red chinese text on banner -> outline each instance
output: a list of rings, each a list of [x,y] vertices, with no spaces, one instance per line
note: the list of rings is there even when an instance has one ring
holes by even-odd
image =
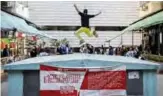
[[[125,96],[126,94],[126,69],[123,67],[117,67],[113,69],[107,69],[107,70],[103,68],[99,69],[83,69],[63,68],[53,67],[41,65],[40,68],[40,96],[55,96],[53,95],[60,96],[109,96],[116,95]]]

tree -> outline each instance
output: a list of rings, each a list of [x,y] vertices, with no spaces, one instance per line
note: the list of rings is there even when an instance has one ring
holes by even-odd
[[[59,47],[61,44],[65,44],[63,45],[68,44],[69,44],[69,42],[65,37],[64,39],[58,40],[51,40],[50,43],[51,41],[51,46],[55,47]]]

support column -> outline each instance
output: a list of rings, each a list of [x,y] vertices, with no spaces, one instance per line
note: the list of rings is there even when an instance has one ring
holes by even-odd
[[[134,31],[132,31],[132,47],[134,44]]]
[[[121,34],[121,45],[123,45],[123,36]]]
[[[16,38],[17,50],[17,56],[19,53],[19,38]]]
[[[161,27],[162,31],[161,29],[161,35],[160,33],[161,37],[161,55],[163,55],[163,26]]]
[[[160,55],[160,35],[161,31],[160,33],[161,29],[161,26],[159,26],[158,31],[158,46],[157,44],[158,48],[158,55]]]
[[[26,35],[24,38],[24,44],[23,48],[24,54],[22,55],[27,55],[26,42]]]
[[[108,41],[109,47],[110,45],[111,40]]]
[[[141,31],[142,35],[141,33],[142,37],[142,43],[141,41],[142,45],[142,50],[144,50],[144,30]]]

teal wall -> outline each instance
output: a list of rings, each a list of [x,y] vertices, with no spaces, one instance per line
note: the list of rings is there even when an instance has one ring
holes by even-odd
[[[143,86],[144,88],[143,87],[144,91],[144,96],[157,96],[157,75],[156,71],[155,71],[149,70],[151,71],[144,71],[143,74]]]
[[[8,96],[23,96],[23,75],[22,71],[9,71],[8,74]]]
[[[9,84],[8,85],[9,90],[8,92],[8,96],[13,96],[14,93],[14,96],[23,96],[23,75],[22,71],[9,71],[8,80]],[[147,70],[143,72],[143,88],[144,96],[157,96],[157,76],[156,71],[152,70]]]

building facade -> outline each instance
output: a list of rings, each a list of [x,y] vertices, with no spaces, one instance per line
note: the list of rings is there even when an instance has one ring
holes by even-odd
[[[145,49],[151,50],[150,51],[150,53],[155,54],[159,54],[163,55],[163,38],[162,40],[163,36],[163,23],[160,23],[153,26],[150,26],[144,29],[143,29],[142,33],[143,33],[142,39],[142,43]],[[141,18],[146,17],[150,17],[150,15],[154,15],[162,11],[163,11],[163,1],[145,1],[143,2],[139,2],[141,3],[139,13],[139,17]]]
[[[1,7],[5,9],[10,12],[15,13],[25,18],[29,18],[28,2],[26,1],[2,1],[1,3]]]
[[[163,2],[161,1],[140,1],[139,15],[140,18],[148,15],[159,10],[163,8]]]
[[[110,39],[121,33],[121,31],[125,28],[131,23],[139,18],[138,14],[139,10],[139,2],[135,1],[129,2],[131,1],[122,1],[124,2],[116,1],[102,1],[104,2],[96,1],[86,1],[88,2],[80,1],[73,1],[75,2],[69,1],[50,1],[46,2],[40,1],[36,1],[32,2],[28,2],[29,10],[29,16],[31,20],[32,21],[43,28],[45,30],[41,30],[44,32],[52,36],[56,39],[60,40],[65,38],[69,41],[71,46],[74,47],[79,47],[79,41],[76,36],[75,38],[74,32],[80,27],[80,17],[76,11],[73,5],[76,4],[81,12],[85,8],[89,9],[88,10],[88,14],[95,14],[100,11],[103,13],[98,16],[90,20],[90,26],[95,28],[99,36],[98,38],[94,38],[94,37],[90,38],[84,35],[83,36],[86,41],[89,42],[96,47],[100,47],[100,46],[105,44],[105,41]],[[120,45],[121,43],[124,45],[132,45],[132,33],[126,33],[126,34],[113,40],[110,44],[112,46],[116,47]],[[134,45],[140,45],[141,43],[141,36],[143,36],[139,33],[134,33]]]
[[[1,28],[1,42],[3,46],[8,45],[11,51],[12,55],[15,54],[13,55],[17,54],[22,55],[27,54],[26,45],[26,36],[24,36],[28,34],[23,34],[22,35],[23,30],[17,30],[20,28],[25,28],[24,24],[23,24],[16,20],[16,19],[12,21],[12,19],[8,21],[10,21],[15,23],[16,24],[17,22],[17,27],[20,26],[19,28],[14,27],[14,30],[16,31],[10,31],[13,30],[9,28],[4,29],[6,28]],[[10,16],[13,17],[11,16],[18,18],[19,21],[19,18],[22,22],[23,21],[28,24],[27,22],[31,22],[27,19],[29,19],[28,4],[28,2],[26,1],[1,1],[1,11],[9,13]],[[1,51],[5,48],[1,46]],[[2,21],[1,24],[7,22]],[[5,19],[3,16],[1,19]],[[22,34],[20,39],[20,34]],[[32,24],[34,23],[29,23]],[[12,47],[11,45],[12,43]],[[2,14],[1,15],[2,17]]]

